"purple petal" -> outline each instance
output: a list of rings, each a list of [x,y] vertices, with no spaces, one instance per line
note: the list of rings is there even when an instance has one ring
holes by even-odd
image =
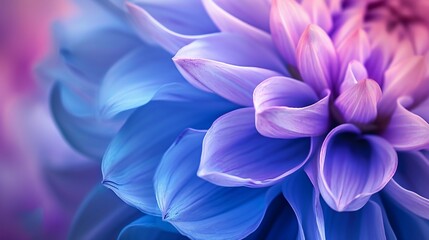
[[[269,21],[268,23],[270,8],[270,3],[265,0],[248,0],[236,1],[214,0],[204,0],[203,2],[206,9],[211,18],[222,32],[226,32],[235,33],[248,36],[266,43],[272,40],[268,33],[269,31]],[[246,5],[246,9],[242,7]]]
[[[370,54],[370,44],[369,40],[365,31],[361,29],[357,29],[355,32],[350,34],[342,41],[335,45],[338,53],[338,57],[341,63],[342,63],[340,72],[340,76],[343,76],[346,70],[348,65],[351,61],[356,60],[363,63],[366,61]]]
[[[254,91],[254,102],[256,113],[256,127],[261,134],[267,137],[278,138],[290,138],[314,136],[323,134],[328,130],[329,124],[329,93],[323,99],[319,100],[315,92],[305,83],[292,79],[284,77],[273,77],[262,82]]]
[[[341,114],[345,122],[354,123],[358,125],[362,124],[366,124],[371,122],[375,120],[377,116],[377,105],[382,95],[382,93],[378,83],[373,80],[369,79],[365,79],[358,82],[353,86],[344,91],[339,96],[335,101],[335,105]]]
[[[301,5],[294,0],[273,0],[272,3],[270,18],[270,25],[271,33],[274,43],[288,64],[296,67],[296,55],[295,51],[299,40],[306,27],[311,23],[308,15]]]
[[[250,38],[243,36],[221,33],[196,41],[181,49],[173,59],[182,75],[193,85],[203,90],[213,92],[235,103],[246,106],[253,106],[252,94],[256,86],[261,82],[269,77],[282,75],[275,71],[286,72],[281,61],[272,49]]]
[[[330,32],[333,26],[333,22],[330,10],[325,0],[302,0],[301,5],[305,10],[308,14],[311,20],[311,22],[319,26],[326,32]]]
[[[203,151],[198,175],[203,178],[218,185],[225,186],[238,186],[261,187],[271,185],[279,181],[299,169],[307,160],[312,150],[312,142],[310,138],[306,138],[285,140],[273,139],[262,136],[256,131],[255,124],[254,110],[251,108],[243,108],[224,115],[214,122],[212,126],[208,131],[203,144]]]
[[[337,78],[337,68],[338,62],[335,49],[329,37],[321,28],[316,25],[309,25],[304,32],[299,40],[296,52],[298,69],[304,81],[315,89],[318,94],[320,94],[326,89],[333,89],[334,82]]]
[[[368,74],[365,67],[360,62],[356,61],[351,61],[348,65],[347,69],[345,73],[345,76],[340,88],[340,93],[341,93],[350,88],[354,86],[360,81],[368,78]]]
[[[206,132],[189,129],[185,131],[165,153],[154,177],[154,183],[158,204],[161,210],[163,219],[171,223],[183,234],[193,239],[242,239],[251,233],[259,226],[268,205],[273,197],[269,189],[230,188],[220,187],[203,180],[196,175],[201,154],[201,145]]]
[[[391,199],[418,216],[429,219],[429,190],[427,186],[428,181],[427,176],[429,176],[429,158],[420,152],[400,152],[398,155],[398,168],[392,180],[386,186],[384,189]]]
[[[368,135],[362,135],[357,127],[350,124],[344,124],[336,128],[329,133],[324,142],[321,149],[319,164],[319,175],[318,184],[322,195],[324,199],[330,207],[337,211],[352,211],[360,209],[367,202],[371,195],[382,189],[389,181],[392,177],[396,169],[397,163],[397,158],[396,153],[389,143],[383,139],[376,136]]]
[[[171,53],[176,53],[182,47],[196,40],[216,31],[216,29],[213,24],[209,19],[204,10],[201,1],[197,0],[191,0],[187,1],[174,1],[176,4],[164,3],[160,2],[156,3],[155,1],[146,3],[140,1],[138,5],[130,2],[125,3],[131,17],[135,24],[138,32],[144,40],[155,43],[161,46]]]
[[[424,119],[417,115],[407,110],[402,104],[406,104],[408,99],[402,98],[398,100],[396,109],[391,117],[390,121],[385,129],[381,135],[395,147],[395,149],[402,150],[415,150],[423,148],[428,146],[429,142],[429,125]]]

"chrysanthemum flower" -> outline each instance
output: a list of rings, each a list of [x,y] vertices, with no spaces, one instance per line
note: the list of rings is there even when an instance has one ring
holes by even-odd
[[[429,83],[428,61],[429,39],[428,5],[425,1],[253,0],[230,1],[218,0],[165,1],[135,0],[114,2],[131,17],[140,36],[146,41],[162,47],[171,54],[180,74],[195,87],[192,91],[186,83],[180,82],[186,89],[168,88],[163,77],[156,80],[169,90],[163,99],[154,94],[145,102],[139,99],[147,97],[149,86],[145,85],[136,94],[132,84],[152,83],[150,78],[168,71],[156,62],[163,57],[149,55],[153,61],[121,60],[113,73],[104,75],[104,84],[112,97],[121,92],[121,102],[114,98],[111,104],[103,105],[108,117],[129,115],[130,106],[137,107],[113,139],[104,155],[102,167],[105,184],[127,203],[150,215],[158,216],[170,223],[182,234],[194,239],[224,239],[294,237],[309,239],[379,239],[424,238],[428,236],[429,194],[424,182],[429,175],[428,155],[429,139],[428,91]],[[130,73],[145,66],[157,69],[150,75]],[[120,79],[129,75],[137,76],[131,81]],[[179,93],[188,98],[174,98]],[[131,57],[145,56],[142,52]]]

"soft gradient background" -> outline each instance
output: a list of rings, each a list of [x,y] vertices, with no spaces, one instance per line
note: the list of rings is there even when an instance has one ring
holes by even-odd
[[[52,46],[50,29],[52,22],[59,18],[65,18],[73,12],[73,7],[64,0],[0,0],[0,239],[65,239],[73,216],[83,197],[100,178],[98,164],[81,156],[68,146],[62,138],[51,118],[48,103],[50,83],[36,78],[34,74],[35,65],[40,60],[50,51]]]

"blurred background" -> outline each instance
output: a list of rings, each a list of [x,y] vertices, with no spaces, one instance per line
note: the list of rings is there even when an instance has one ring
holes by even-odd
[[[100,175],[98,163],[85,158],[77,153],[66,144],[52,120],[48,101],[52,83],[37,78],[34,71],[39,61],[52,51],[51,28],[53,22],[60,18],[66,18],[72,14],[74,10],[70,3],[64,0],[0,0],[0,239],[65,239],[70,227],[72,219],[84,197],[96,183],[100,182]]]

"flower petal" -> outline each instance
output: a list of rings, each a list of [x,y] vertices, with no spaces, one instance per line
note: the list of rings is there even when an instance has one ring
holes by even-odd
[[[421,56],[413,56],[406,58],[401,61],[397,62],[388,68],[385,73],[385,80],[383,86],[383,97],[380,103],[380,109],[384,109],[383,111],[387,114],[391,113],[395,107],[395,103],[398,98],[402,96],[413,95],[413,93],[421,84],[424,79],[427,69],[426,70],[427,63],[425,58]]]
[[[200,89],[213,92],[235,103],[246,106],[253,106],[252,94],[255,87],[262,81],[269,77],[282,75],[276,71],[285,72],[284,68],[281,61],[272,49],[257,42],[247,37],[223,33],[218,34],[196,41],[181,49],[173,59],[182,75],[192,84]],[[229,53],[234,52],[234,54]]]
[[[335,49],[329,37],[321,28],[316,25],[309,25],[305,30],[298,43],[296,51],[298,69],[304,81],[315,89],[318,94],[322,94],[325,89],[334,89],[337,79],[337,71],[338,61]]]
[[[345,76],[340,88],[340,93],[341,93],[354,86],[360,81],[368,78],[368,74],[364,65],[361,63],[357,61],[351,61],[348,65],[346,72],[345,71]]]
[[[239,186],[260,187],[272,185],[299,169],[308,160],[312,147],[312,142],[310,138],[306,138],[285,140],[267,138],[259,134],[255,127],[255,111],[251,108],[244,108],[228,113],[217,119],[208,131],[203,144],[203,151],[198,175],[203,178],[218,185],[225,186]]]
[[[201,100],[190,103],[153,101],[136,110],[130,117],[120,131],[115,137],[109,146],[104,156],[102,164],[102,171],[105,185],[113,190],[122,200],[146,213],[154,215],[160,215],[155,198],[152,181],[156,169],[164,153],[179,134],[187,127],[208,128],[214,119],[215,119],[224,112],[232,109],[232,106],[218,99],[212,100]]]
[[[156,217],[148,215],[145,215],[140,218],[129,224],[124,228],[123,228],[118,237],[118,240],[124,240],[141,239],[143,236],[145,240],[158,240],[162,239],[177,240],[183,240],[187,239],[186,237],[181,235],[172,225],[168,223],[163,221],[160,217]]]
[[[392,198],[383,195],[383,205],[385,208],[390,224],[392,225],[397,239],[407,239],[411,237],[414,239],[426,239],[429,234],[429,220],[421,218],[414,213],[409,211],[401,205],[398,205],[397,202],[392,200]]]
[[[151,47],[142,47],[133,51],[115,64],[108,72],[103,80],[100,91],[100,109],[103,115],[107,117],[111,117],[121,112],[141,106],[147,103],[154,98],[158,100],[185,100],[199,95],[203,95],[204,92],[199,91],[186,82],[176,69],[174,64],[171,60],[171,55],[159,48]]]
[[[50,101],[54,119],[58,125],[59,129],[70,144],[72,146],[80,152],[95,159],[101,159],[110,141],[122,125],[122,121],[104,121],[97,119],[94,117],[80,117],[70,113],[65,109],[62,96],[62,91],[67,90],[59,84],[53,87]]]
[[[285,181],[283,188],[283,194],[293,209],[298,220],[300,239],[325,239],[324,219],[320,212],[321,208],[319,197],[319,192],[315,189],[303,170],[290,176]]]
[[[216,31],[216,28],[206,13],[200,0],[196,0],[182,1],[178,0],[160,1],[149,1],[139,1],[136,3],[128,2],[126,3],[129,13],[135,24],[140,37],[149,42],[156,43],[171,53],[174,54],[182,47],[196,40]]]
[[[109,190],[103,186],[97,185],[82,203],[74,218],[69,234],[68,239],[80,239],[84,240],[97,239],[116,239],[122,228],[127,224],[141,216],[141,212],[129,206],[122,201]]]
[[[325,0],[302,0],[301,5],[305,10],[308,14],[311,20],[311,22],[319,26],[326,32],[330,32],[333,26],[333,22],[330,10]]]
[[[369,201],[364,207],[357,211],[349,212],[338,212],[334,211],[327,206],[324,209],[326,232],[326,239],[340,240],[345,239],[357,240],[376,239],[386,239],[381,207],[372,201]]]
[[[424,218],[429,219],[429,191],[427,187],[427,176],[429,176],[429,158],[420,152],[398,152],[398,168],[392,180],[385,187],[385,191],[393,201],[417,215]]]
[[[352,123],[359,125],[363,124],[367,124],[375,120],[377,116],[377,105],[382,95],[382,92],[377,82],[373,80],[369,79],[365,79],[358,82],[353,86],[341,93],[335,101],[335,105],[341,114],[345,122]]]
[[[263,220],[257,230],[247,237],[246,240],[274,239],[296,239],[298,232],[298,223],[294,211],[286,200],[283,195],[278,195],[270,204],[265,215]]]
[[[269,1],[263,0],[248,0],[236,1],[214,0],[203,0],[203,3],[207,11],[211,18],[222,32],[236,33],[242,35],[246,35],[260,41],[267,43],[271,40],[269,33],[268,35],[269,29],[269,21],[268,23],[270,9],[270,5]],[[246,5],[246,8],[241,7]]]
[[[254,91],[254,104],[256,112],[256,127],[259,132],[266,137],[279,138],[290,138],[316,136],[323,134],[328,130],[329,124],[329,94],[319,101],[316,93],[305,83],[292,79],[284,77],[272,77],[262,82]]]
[[[429,145],[429,125],[424,119],[417,115],[407,110],[403,105],[409,99],[402,98],[397,101],[397,105],[396,109],[391,117],[390,121],[385,129],[381,134],[384,138],[392,144],[395,149],[402,150],[416,150],[421,149]]]
[[[196,174],[201,156],[201,145],[205,132],[201,131],[187,130],[181,135],[165,154],[157,170],[154,180],[157,199],[164,219],[172,224],[183,234],[193,239],[242,239],[254,231],[259,225],[264,215],[267,205],[271,201],[267,195],[267,189],[229,188],[217,186],[198,178]]]
[[[286,61],[289,65],[296,66],[296,57],[295,50],[301,35],[307,26],[311,23],[308,15],[301,5],[294,0],[273,0],[272,2],[270,18],[270,25],[271,33],[274,43]]]
[[[368,135],[362,135],[357,127],[349,124],[344,124],[336,128],[329,133],[324,142],[321,149],[319,163],[319,174],[318,184],[322,195],[324,199],[330,207],[337,211],[352,211],[360,209],[367,202],[371,195],[382,189],[390,180],[395,172],[397,165],[397,157],[396,153],[389,143],[383,139],[376,136]]]

